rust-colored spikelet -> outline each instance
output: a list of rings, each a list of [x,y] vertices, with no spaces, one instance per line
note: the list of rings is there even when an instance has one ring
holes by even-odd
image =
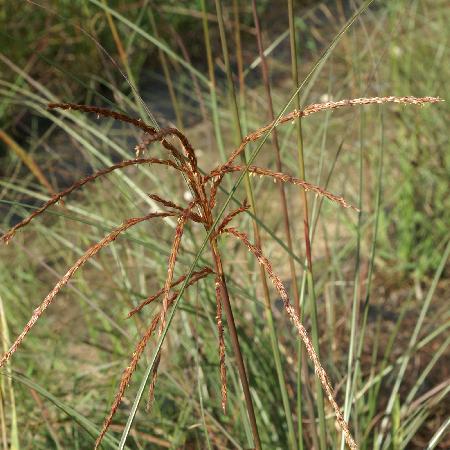
[[[143,309],[147,305],[151,303],[160,297],[165,291],[163,286],[155,295],[150,296],[146,299],[140,304],[128,313],[127,318],[132,316]],[[193,285],[201,279],[215,272],[209,267],[205,267],[199,271],[194,271],[186,287]],[[175,287],[181,283],[186,279],[187,275],[182,275],[175,281],[171,284],[171,288]],[[177,293],[174,293],[175,298]]]
[[[311,340],[298,315],[291,304],[286,290],[280,278],[274,272],[270,263],[262,253],[261,249],[251,244],[246,234],[240,232],[234,228],[229,227],[223,230],[224,233],[228,233],[239,239],[255,256],[258,260],[265,268],[269,277],[273,283],[283,301],[286,310],[290,319],[296,328],[306,348],[309,357],[313,363],[316,375],[319,379],[336,416],[336,419],[340,426],[345,436],[346,442],[351,450],[356,450],[357,446],[350,432],[348,425],[343,416],[334,398],[333,392],[326,372],[323,368],[312,344]]]
[[[212,181],[212,185],[210,190],[210,194],[209,205],[210,210],[213,210],[216,204],[216,199],[219,186],[221,183],[223,179],[225,172],[221,172],[217,177],[211,176],[211,172],[205,179],[204,182],[206,182],[210,180]]]
[[[156,359],[152,372],[149,388],[149,393],[146,407],[147,411],[151,411],[154,399],[154,394],[157,380],[158,370],[160,362],[161,356],[161,352],[159,352],[156,358]]]
[[[58,293],[68,282],[79,268],[81,268],[88,260],[94,256],[103,248],[115,240],[120,234],[138,223],[149,220],[156,217],[164,217],[173,216],[173,213],[164,212],[162,213],[154,213],[141,217],[128,219],[121,225],[107,235],[100,241],[89,248],[75,263],[58,282],[52,290],[38,307],[34,311],[30,319],[20,334],[7,352],[0,358],[0,368],[6,363],[17,349],[31,329],[35,324],[39,318],[52,302]]]
[[[158,141],[160,142],[169,136],[174,136],[178,138],[182,145],[185,151],[186,155],[189,160],[192,168],[196,173],[197,169],[197,159],[195,155],[195,152],[187,137],[176,128],[170,127],[172,128],[165,128],[155,132],[151,136],[147,136],[141,143],[136,146],[136,151],[142,151],[146,146]]]
[[[164,199],[158,195],[156,194],[149,194],[149,198],[150,198],[156,202],[159,203],[164,206],[167,207],[181,211],[185,211],[183,210],[186,209],[178,205],[171,201]]]
[[[118,391],[115,397],[109,413],[104,422],[100,433],[95,444],[95,450],[98,448],[103,438],[111,424],[112,420],[122,401],[125,391],[136,368],[142,354],[150,338],[156,329],[160,318],[158,313],[153,319],[149,327],[139,341],[132,355],[132,358],[129,365],[127,366],[122,375]]]
[[[336,203],[345,208],[350,208],[356,211],[360,210],[349,203],[341,196],[336,195],[320,187],[284,173],[276,172],[255,166],[240,166],[232,165],[217,170],[217,172],[212,172],[209,177],[214,177],[218,175],[219,170],[223,173],[243,171],[247,169],[249,173],[270,177],[275,181],[286,182],[299,186],[307,192],[310,191],[320,196],[324,197],[333,202]]]
[[[133,165],[150,164],[158,164],[172,167],[177,170],[180,170],[173,161],[154,158],[150,158],[146,159],[139,159],[125,160],[121,162],[100,170],[91,175],[84,178],[75,183],[66,189],[56,194],[42,206],[12,228],[0,238],[6,243],[13,237],[17,230],[23,227],[32,221],[37,216],[41,214],[51,206],[57,203],[65,197],[86,184],[94,181],[98,178],[114,171],[120,169]]]
[[[161,204],[166,207],[174,209],[182,212],[187,215],[190,219],[194,221],[194,222],[203,223],[204,221],[201,216],[191,211],[187,211],[182,207],[178,205],[171,201],[162,198],[156,194],[149,194],[149,197],[153,200]]]
[[[49,103],[47,108],[51,109],[72,110],[95,114],[97,117],[101,116],[111,118],[115,120],[131,124],[147,133],[152,134],[157,133],[157,129],[146,124],[146,123],[139,119],[132,118],[128,115],[116,112],[106,108],[98,107],[90,105],[86,105],[69,103]]]
[[[182,213],[178,219],[177,227],[176,227],[174,240],[173,240],[171,252],[169,256],[168,267],[167,275],[164,287],[164,294],[161,315],[161,322],[159,332],[159,336],[161,335],[163,330],[166,325],[166,317],[169,305],[169,298],[170,288],[172,284],[173,276],[176,260],[180,246],[185,224],[188,218],[188,214],[195,203],[193,201],[186,210]]]
[[[223,220],[219,226],[217,228],[217,234],[221,234],[220,233],[224,228],[228,226],[228,225],[235,217],[243,212],[248,210],[250,207],[246,199],[243,204],[243,205],[229,213]]]
[[[221,404],[223,412],[226,413],[227,393],[227,383],[226,372],[225,353],[226,355],[225,347],[224,332],[223,328],[222,315],[222,305],[220,289],[220,279],[216,277],[215,285],[216,301],[216,320],[218,332],[219,346],[219,363],[221,386]]]
[[[359,211],[359,209],[347,202],[342,196],[338,196],[320,187],[284,173],[276,172],[266,169],[253,166],[249,170],[250,173],[259,175],[264,176],[272,177],[276,181],[284,182],[293,184],[300,187],[307,192],[309,191],[313,192],[318,195],[324,197],[333,202],[345,208],[350,208],[356,211]]]

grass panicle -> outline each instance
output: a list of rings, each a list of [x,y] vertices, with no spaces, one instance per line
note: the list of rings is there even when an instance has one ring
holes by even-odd
[[[279,277],[274,272],[271,263],[262,253],[260,246],[252,244],[246,234],[228,225],[236,216],[247,211],[250,207],[246,202],[219,221],[214,212],[217,189],[227,173],[246,171],[250,174],[271,177],[275,182],[295,184],[305,191],[311,191],[343,207],[358,210],[343,198],[305,181],[286,174],[259,167],[246,165],[233,165],[233,161],[243,150],[248,143],[257,140],[266,132],[275,126],[321,111],[348,106],[385,103],[389,102],[419,105],[441,101],[434,97],[374,97],[311,105],[300,111],[295,111],[245,137],[225,163],[203,176],[199,168],[195,150],[182,132],[174,128],[168,128],[159,131],[140,120],[104,108],[66,103],[51,103],[48,108],[87,112],[128,123],[148,134],[145,146],[158,140],[175,161],[152,158],[141,158],[126,160],[99,171],[77,182],[67,189],[55,195],[41,207],[2,236],[3,242],[8,242],[16,231],[75,190],[96,179],[113,171],[133,165],[154,164],[169,166],[182,173],[188,183],[194,199],[185,207],[154,194],[149,195],[163,210],[127,220],[89,248],[70,268],[36,309],[18,337],[0,360],[0,367],[5,365],[18,348],[26,336],[60,291],[86,262],[131,227],[155,218],[178,217],[167,268],[167,277],[162,289],[142,302],[128,313],[128,317],[142,311],[144,307],[162,296],[161,309],[153,318],[135,348],[130,363],[123,372],[118,391],[96,442],[97,449],[111,424],[138,363],[151,337],[159,326],[158,335],[162,334],[166,326],[166,318],[169,310],[180,294],[172,289],[180,284],[192,285],[211,274],[215,273],[216,318],[219,340],[218,346],[221,387],[221,406],[225,412],[227,397],[224,330],[222,320],[223,311],[227,319],[229,332],[241,380],[247,377],[231,306],[222,259],[217,240],[223,234],[232,235],[243,243],[261,264],[283,300],[285,309],[305,346],[306,351],[314,366],[315,372],[330,403],[349,448],[356,449],[356,444],[335,400],[330,382],[298,313],[291,304],[285,288]],[[214,270],[208,267],[174,279],[175,265],[182,243],[183,232],[190,221],[201,223],[208,234],[214,266]],[[149,404],[153,398],[157,377],[157,369],[162,355],[159,349],[153,367],[149,395]],[[175,144],[169,142],[170,137],[176,137],[181,148],[181,153]],[[250,399],[248,384],[243,382],[244,395]]]

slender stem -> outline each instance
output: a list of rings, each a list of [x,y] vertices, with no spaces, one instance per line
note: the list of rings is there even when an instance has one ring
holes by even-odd
[[[225,162],[227,158],[225,154],[224,146],[219,121],[218,105],[216,91],[216,81],[214,71],[214,66],[211,45],[205,0],[201,0],[202,16],[202,20],[204,35],[205,47],[207,59],[209,80],[210,80],[210,90],[211,102],[212,118],[216,140],[222,160]]]
[[[158,128],[157,123],[155,119],[151,113],[144,107],[137,91],[135,88],[136,84],[129,62],[127,54],[114,21],[113,17],[110,10],[108,8],[106,0],[102,0],[102,4],[104,8],[105,13],[119,56],[121,62],[125,70],[128,80],[132,88],[133,94],[140,117],[145,117],[145,112],[154,124],[156,128]]]
[[[306,273],[308,289],[308,294],[311,302],[312,322],[312,330],[313,344],[318,357],[320,358],[318,339],[318,330],[317,309],[315,303],[315,291],[314,280],[312,270],[311,244],[310,239],[308,205],[307,197],[305,191],[302,189],[300,193],[303,206],[303,226],[307,264]],[[296,88],[299,84],[296,36],[294,18],[294,13],[293,0],[288,0],[288,9],[290,36],[292,80]],[[320,448],[326,449],[326,428],[324,404],[324,398],[320,383],[316,377],[316,385],[320,435]],[[297,147],[298,151],[299,177],[305,181],[305,170],[303,144],[302,124],[300,118],[296,123]],[[295,96],[295,107],[299,110],[301,109],[300,94],[298,90]],[[299,365],[303,359],[302,355],[299,355]],[[299,410],[299,418],[302,414]],[[297,309],[300,305],[295,305]]]
[[[237,144],[241,143],[243,138],[236,95],[232,75],[223,17],[221,4],[220,0],[215,0],[216,9],[223,55],[226,69],[230,107],[234,122],[237,140]],[[265,270],[261,265],[260,267],[260,273],[263,289],[266,318],[269,326],[269,332],[271,336],[272,347],[274,347],[273,341],[278,346],[273,320],[271,307],[269,290]],[[249,202],[251,212],[256,218],[257,216],[253,191],[248,172],[246,172],[244,180],[247,198]],[[259,228],[257,222],[253,218],[252,222],[256,245],[262,248]],[[241,156],[242,164],[248,165],[244,151]],[[255,444],[259,439],[259,435],[255,437]]]
[[[297,448],[291,410],[289,402],[283,370],[281,364],[281,357],[277,341],[272,342],[272,346],[277,372],[288,429],[290,446],[293,450]],[[287,245],[290,251],[289,261],[292,285],[293,289],[294,304],[299,306],[299,295],[297,283],[297,278],[294,260],[292,256],[293,252],[292,241],[290,229],[288,209],[284,185],[283,183],[278,183]],[[256,1],[252,0],[252,6],[259,52],[263,78],[269,110],[269,117],[271,121],[275,120],[267,63],[264,53],[260,24],[257,12]],[[273,134],[273,141],[276,152],[276,163],[278,172],[282,172],[281,154],[277,131],[275,128]],[[267,318],[273,323],[272,315],[270,314]],[[276,337],[275,333],[271,333],[271,337]],[[299,313],[299,308],[297,308],[297,313]]]
[[[245,86],[243,65],[244,66],[243,60],[241,38],[239,14],[239,0],[233,0],[232,3],[233,18],[234,40],[237,70],[239,90],[238,91],[240,118],[239,122],[245,135],[248,131],[247,120],[247,115],[245,93]]]
[[[210,240],[216,272],[220,281],[219,289],[228,325],[232,345],[237,364],[242,387],[245,399],[254,441],[255,448],[258,450],[262,449],[252,400],[246,371],[244,363],[234,318],[229,298],[228,290],[223,272],[222,262],[218,250],[216,237]]]
[[[351,323],[350,340],[347,365],[347,377],[344,406],[344,419],[348,421],[351,410],[351,403],[355,389],[352,373],[357,377],[357,370],[353,368],[355,361],[355,353],[357,334],[358,321],[360,313],[360,298],[361,294],[360,283],[361,238],[362,222],[362,214],[360,210],[358,216],[358,221],[356,241],[356,254],[354,280],[354,285]],[[363,108],[360,109],[360,139],[359,172],[359,201],[358,208],[362,210],[363,192],[363,161],[364,125],[365,125]],[[342,435],[341,442],[341,450],[343,450],[345,443]]]
[[[173,83],[173,75],[171,75],[166,56],[164,52],[160,49],[158,49],[159,58],[163,69],[164,74],[175,115],[177,127],[179,130],[183,130],[183,125],[182,114]],[[160,39],[153,12],[151,7],[148,10],[148,14],[153,31],[154,34],[157,39]]]
[[[268,326],[271,343],[272,351],[277,372],[285,410],[290,410],[285,381],[281,363],[281,358],[278,346],[278,342],[271,306],[270,296],[265,269],[260,264],[260,275],[262,284],[263,292],[266,322]],[[228,50],[220,1],[216,0],[216,5],[219,28],[227,77],[230,104],[230,108],[232,113],[235,126],[238,143],[242,142],[243,137],[236,95],[232,77]],[[248,173],[246,173],[244,179],[246,193],[250,206],[250,210],[253,216],[252,222],[255,242],[258,247],[262,249],[262,244],[260,230],[257,221],[254,219],[257,217],[256,206],[252,187]],[[242,164],[247,165],[247,160],[244,151],[241,155]],[[289,434],[294,435],[293,427]],[[292,417],[291,412],[288,417]],[[287,419],[288,423],[292,419]],[[243,89],[241,85],[241,94]]]

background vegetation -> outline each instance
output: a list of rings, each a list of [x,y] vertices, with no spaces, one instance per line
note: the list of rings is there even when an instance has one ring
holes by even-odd
[[[422,107],[388,105],[326,112],[302,120],[306,179],[343,196],[363,209],[359,215],[309,195],[314,289],[306,288],[302,201],[296,187],[286,187],[290,224],[305,326],[317,335],[323,361],[360,448],[393,449],[450,448],[448,343],[450,274],[447,262],[450,249],[448,182],[450,159],[447,137],[447,105],[443,103]],[[232,71],[243,135],[270,122],[250,0],[222,2],[230,62],[224,59],[214,1],[90,1],[22,2],[7,0],[0,10],[0,224],[2,233],[70,183],[116,161],[131,158],[142,136],[128,126],[74,112],[49,112],[48,102],[64,101],[105,106],[163,126],[174,124],[191,139],[203,170],[211,169],[237,146],[226,70]],[[127,311],[164,284],[175,222],[134,227],[87,264],[68,285],[28,337],[0,378],[0,424],[3,449],[91,448],[114,397],[123,370],[150,316],[149,310],[125,321]],[[226,328],[229,395],[227,415],[221,412],[214,285],[208,278],[185,292],[165,343],[153,410],[149,416],[141,405],[127,443],[130,448],[252,448],[253,441]],[[3,349],[22,329],[32,311],[84,250],[128,217],[140,216],[157,207],[146,193],[156,193],[185,205],[188,193],[185,184],[162,169],[141,167],[116,172],[75,194],[31,224],[0,250],[0,312]],[[302,105],[336,99],[388,95],[447,96],[448,64],[448,9],[444,0],[374,1],[346,31],[301,90]],[[230,293],[249,377],[263,448],[338,448],[343,444],[330,407],[321,403],[311,366],[303,375],[301,402],[298,406],[298,341],[274,289],[269,292],[292,417],[287,419],[274,360],[257,262],[229,240],[222,244]],[[334,0],[318,2],[294,2],[300,83],[363,2]],[[275,114],[283,108],[293,93],[288,4],[257,1],[264,48],[268,49],[268,61]],[[253,183],[264,251],[293,294],[288,250],[277,186],[258,178]],[[115,449],[153,350],[149,348],[135,375],[103,447]],[[295,125],[278,129],[284,172],[299,176]],[[177,277],[188,270],[205,235],[201,227],[188,227],[176,272]],[[275,148],[269,139],[257,157],[257,164],[276,170]],[[252,233],[251,215],[240,216],[240,227]],[[208,71],[207,41],[210,45],[214,72]],[[203,3],[210,39],[204,38]],[[295,426],[295,445],[289,434],[289,419]],[[241,186],[235,196],[240,203],[247,195]],[[223,185],[229,189],[236,178],[230,175]],[[151,156],[161,154],[154,145]],[[210,263],[206,253],[200,263]]]

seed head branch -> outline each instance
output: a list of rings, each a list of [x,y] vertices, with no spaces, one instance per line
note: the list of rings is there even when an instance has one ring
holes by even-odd
[[[147,403],[146,408],[148,412],[150,412],[153,404],[155,390],[157,379],[159,366],[161,358],[161,352],[159,352],[156,358],[154,367],[153,368],[149,387],[149,391]]]
[[[138,312],[139,312],[147,305],[158,299],[164,292],[164,286],[156,293],[145,300],[139,305],[128,313],[127,318],[129,318]],[[209,267],[205,267],[199,271],[193,272],[189,281],[186,287],[191,286],[200,280],[215,272]],[[186,279],[186,275],[181,275],[176,281],[172,282],[171,287],[172,288],[180,284]],[[175,296],[178,294],[174,292]]]
[[[169,128],[164,128],[151,135],[147,136],[141,143],[136,146],[136,151],[141,152],[147,146],[154,142],[161,141],[170,136],[174,136],[178,138],[184,149],[187,157],[191,164],[193,171],[197,173],[197,160],[194,149],[185,135],[176,128],[168,127]]]
[[[72,110],[95,114],[98,116],[108,117],[113,119],[119,121],[131,124],[147,133],[152,134],[158,133],[157,132],[156,128],[148,125],[140,119],[136,119],[124,114],[113,111],[109,109],[88,105],[77,104],[69,103],[49,103],[48,106],[49,109],[53,109]]]
[[[104,436],[111,424],[112,420],[122,401],[125,391],[136,368],[142,354],[150,338],[156,329],[160,318],[159,313],[153,317],[151,324],[139,341],[132,355],[131,363],[125,368],[121,378],[118,391],[115,397],[109,413],[104,422],[100,433],[96,440],[94,450],[98,449]]]
[[[296,119],[320,112],[325,110],[336,109],[344,107],[374,104],[395,103],[399,103],[407,105],[423,105],[427,103],[436,103],[444,100],[438,97],[419,97],[407,96],[403,97],[389,96],[384,97],[360,98],[353,99],[341,100],[341,101],[312,104],[306,107],[302,110],[295,110],[277,120],[273,121],[267,125],[244,137],[239,147],[233,151],[228,160],[223,166],[231,165],[235,159],[242,153],[249,142],[253,142],[258,140],[266,133],[278,126],[296,120]]]
[[[250,207],[250,206],[247,202],[247,200],[245,200],[242,206],[236,209],[231,212],[226,216],[218,227],[217,230],[217,234],[220,234],[224,228],[226,228],[231,221],[238,215],[245,211],[247,211]]]
[[[216,320],[218,332],[219,347],[219,363],[221,386],[221,403],[222,409],[224,413],[226,412],[227,394],[227,389],[226,366],[225,360],[226,352],[223,327],[222,314],[222,303],[220,289],[220,279],[216,276],[215,286],[216,302]]]
[[[149,340],[155,331],[161,318],[161,314],[157,313],[153,318],[150,326],[146,331],[137,345],[134,352],[130,363],[123,372],[117,393],[108,415],[104,422],[101,432],[96,441],[95,449],[97,449],[111,424],[114,416],[123,398],[125,391],[136,368],[139,360]],[[191,286],[203,278],[214,272],[208,266],[201,270],[193,273],[191,278],[186,287]],[[153,296],[149,298],[128,314],[128,318],[141,310],[145,305],[155,300],[164,293],[164,287]],[[152,380],[149,391],[149,405],[153,398],[156,379],[157,368],[159,364],[159,360],[160,356],[158,356],[156,367],[152,374]],[[184,275],[172,283],[171,287],[178,285],[186,279],[186,275]],[[169,298],[169,307],[173,304],[178,294],[177,290]]]
[[[210,194],[209,207],[211,210],[215,208],[216,202],[216,198],[218,189],[223,179],[223,177],[225,173],[221,173],[221,174],[214,178],[210,175],[204,178],[204,182],[206,183],[208,181],[212,181],[212,185],[210,190]]]
[[[132,118],[127,115],[104,108],[94,106],[68,103],[51,103],[47,105],[49,109],[75,110],[84,112],[97,114],[97,116],[109,117],[122,122],[129,123],[149,134],[153,137],[157,136],[157,140],[161,142],[168,149],[173,152],[178,153],[174,146],[164,139],[167,135],[174,135],[179,139],[192,165],[192,168],[196,173],[197,169],[197,161],[193,147],[185,135],[175,128],[169,128],[158,131],[157,129],[147,124],[140,119],[136,119]]]
[[[274,181],[287,182],[302,187],[306,192],[311,191],[330,200],[331,201],[340,205],[346,208],[350,208],[356,211],[359,211],[359,209],[347,202],[342,196],[338,196],[320,187],[284,173],[275,172],[267,169],[254,166],[233,166],[223,167],[210,173],[207,179],[218,177],[221,174],[242,171],[247,169],[250,174],[271,177]]]
[[[98,171],[93,174],[82,179],[66,189],[56,194],[42,206],[26,218],[17,224],[2,236],[1,238],[6,244],[12,238],[17,230],[23,227],[33,220],[34,218],[42,213],[51,206],[59,202],[60,200],[86,184],[95,180],[100,177],[110,173],[115,170],[124,168],[132,165],[151,164],[157,164],[169,166],[177,170],[180,170],[178,166],[173,162],[169,160],[165,160],[154,158],[150,158],[146,159],[138,159],[126,160]]]
[[[262,253],[261,249],[250,242],[248,236],[234,228],[230,227],[223,230],[223,233],[227,233],[232,235],[243,243],[265,268],[269,277],[277,290],[284,304],[286,310],[290,319],[296,328],[306,348],[309,357],[313,363],[316,375],[319,379],[331,405],[334,411],[338,422],[345,436],[346,442],[351,450],[357,450],[357,446],[350,432],[348,425],[343,416],[334,398],[333,392],[327,375],[315,351],[308,333],[304,327],[299,316],[291,304],[286,290],[280,278],[274,272],[272,266],[268,260]]]
[[[157,202],[168,208],[171,208],[182,212],[189,215],[188,216],[188,217],[195,222],[200,223],[204,223],[204,219],[199,215],[191,211],[186,213],[185,208],[184,208],[176,204],[175,203],[162,198],[159,195],[155,194],[149,194],[149,197],[156,202]]]
[[[52,290],[38,307],[34,311],[30,319],[20,334],[7,352],[2,357],[0,361],[0,368],[6,363],[15,352],[37,321],[43,313],[53,301],[58,292],[65,286],[72,277],[88,260],[94,256],[103,248],[115,240],[120,234],[137,224],[157,217],[163,217],[174,216],[175,214],[167,212],[162,213],[152,213],[146,216],[128,219],[120,226],[107,235],[100,241],[90,247],[75,263],[58,282]]]
[[[179,216],[171,251],[169,256],[167,276],[164,287],[164,294],[161,315],[161,322],[159,332],[159,336],[161,335],[163,330],[166,325],[166,317],[169,305],[169,295],[172,282],[176,260],[180,247],[185,225],[188,219],[190,211],[196,202],[192,202],[187,209]]]

